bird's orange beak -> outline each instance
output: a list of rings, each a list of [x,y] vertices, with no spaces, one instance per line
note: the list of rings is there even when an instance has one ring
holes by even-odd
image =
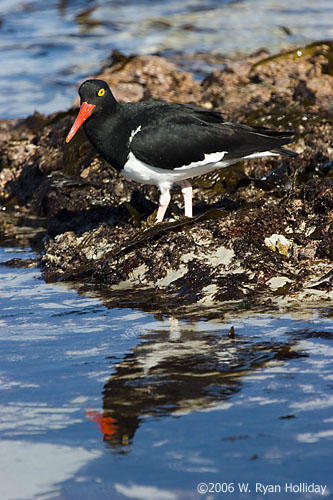
[[[81,106],[80,110],[75,121],[66,138],[65,140],[68,144],[70,141],[87,118],[89,118],[92,112],[95,107],[95,105],[91,104],[86,103],[88,102],[83,102]]]

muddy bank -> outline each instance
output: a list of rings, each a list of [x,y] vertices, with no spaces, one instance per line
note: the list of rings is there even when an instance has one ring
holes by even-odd
[[[298,158],[255,160],[194,179],[194,219],[185,219],[182,215],[182,200],[179,192],[173,196],[173,204],[168,214],[175,221],[153,226],[154,212],[157,208],[158,192],[155,187],[138,185],[119,176],[116,171],[96,154],[82,132],[67,146],[64,140],[77,112],[77,101],[69,111],[46,116],[37,114],[24,120],[0,121],[1,160],[0,197],[6,219],[13,209],[47,221],[45,249],[40,261],[45,279],[74,281],[104,287],[113,303],[136,303],[147,302],[175,308],[185,308],[194,304],[213,307],[223,304],[234,308],[293,306],[301,301],[328,309],[333,297],[333,215],[333,171],[332,166],[333,138],[333,43],[322,42],[306,47],[272,56],[262,52],[241,60],[214,59],[215,70],[202,81],[195,80],[192,73],[181,71],[180,62],[152,56],[126,58],[114,53],[112,63],[97,76],[106,80],[120,101],[159,99],[191,103],[221,111],[228,120],[295,131],[295,141],[290,147],[300,154]],[[1,240],[8,238],[8,224],[3,216],[0,231]],[[193,60],[211,61],[210,55],[194,55]]]

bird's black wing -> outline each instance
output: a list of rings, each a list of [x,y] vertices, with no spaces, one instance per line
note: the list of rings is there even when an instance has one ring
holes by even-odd
[[[278,154],[290,156],[298,156],[296,153],[283,147],[284,145],[292,142],[294,134],[291,132],[284,132],[276,131],[263,127],[252,127],[241,124],[235,124],[226,122],[220,127],[225,129],[228,128],[229,134],[226,142],[228,153],[225,157],[225,159],[243,158],[256,153],[273,152]]]
[[[206,154],[221,152],[221,158],[240,159],[253,153],[273,150],[284,153],[278,149],[284,144],[291,142],[291,134],[271,131],[263,128],[256,128],[224,122],[222,116],[218,113],[208,111],[190,106],[183,106],[175,113],[165,107],[158,117],[153,118],[136,133],[131,142],[130,149],[137,158],[150,165],[164,169],[173,169],[180,168],[195,162],[204,162]]]

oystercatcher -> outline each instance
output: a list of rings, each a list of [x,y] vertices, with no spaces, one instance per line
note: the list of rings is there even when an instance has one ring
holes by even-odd
[[[174,183],[180,184],[184,200],[185,216],[192,217],[192,187],[188,179],[225,167],[246,159],[277,155],[298,156],[282,146],[292,142],[292,133],[272,131],[262,127],[251,127],[225,121],[219,112],[205,109],[188,104],[173,103],[161,101],[151,101],[119,104],[114,97],[107,83],[103,80],[91,79],[84,82],[80,87],[81,107],[78,115],[65,140],[68,144],[82,124],[86,135],[100,155],[127,178],[146,184],[156,185],[161,192],[156,220],[162,222],[170,200],[170,189]]]

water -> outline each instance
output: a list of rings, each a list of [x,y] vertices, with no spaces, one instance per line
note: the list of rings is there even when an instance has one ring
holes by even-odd
[[[207,320],[158,316],[133,309],[108,309],[98,297],[82,295],[65,285],[44,284],[37,268],[0,268],[1,405],[0,410],[1,449],[0,462],[0,499],[5,500],[28,500],[37,499],[75,500],[107,499],[180,500],[206,498],[212,500],[221,498],[221,488],[229,491],[222,497],[233,499],[258,499],[263,497],[260,485],[274,485],[275,493],[268,498],[315,499],[322,495],[289,491],[302,483],[325,488],[325,498],[332,498],[333,382],[333,333],[331,320],[326,313],[304,311],[289,315],[254,314],[250,312]],[[8,248],[0,250],[0,261],[15,257],[32,257],[29,249]],[[198,483],[206,483],[211,493],[204,495],[197,492]],[[228,336],[231,326],[235,329],[235,339]],[[251,493],[239,491],[247,486]]]
[[[28,0],[1,0],[0,5],[0,39],[1,61],[0,92],[0,117],[13,118],[25,116],[36,111],[48,114],[54,111],[67,109],[75,97],[77,83],[98,71],[114,49],[121,50],[124,54],[214,52],[230,55],[248,54],[263,47],[274,52],[281,48],[302,44],[321,39],[332,39],[333,4],[331,0],[295,0],[291,2],[287,0],[201,0],[163,1],[139,0],[116,1],[104,0],[94,1],[84,0],[60,1]]]

